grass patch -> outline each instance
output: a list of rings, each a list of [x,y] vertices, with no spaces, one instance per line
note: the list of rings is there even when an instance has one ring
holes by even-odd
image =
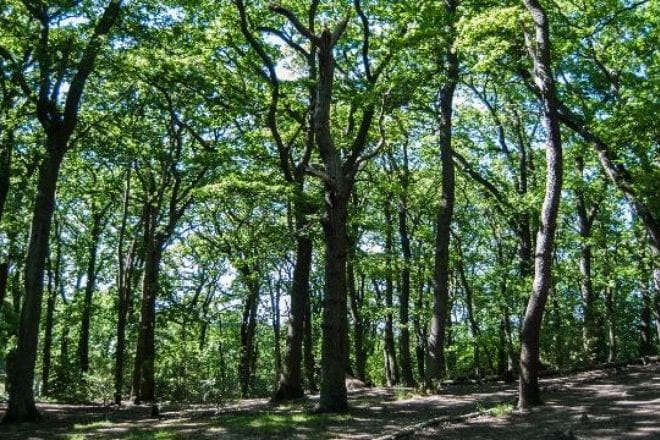
[[[414,398],[419,396],[414,390],[406,389],[400,389],[398,388],[394,390],[394,394],[395,400],[406,400]]]
[[[79,431],[82,430],[95,429],[104,428],[108,427],[112,425],[112,422],[108,420],[99,420],[101,421],[96,421],[88,423],[78,423],[74,424],[74,429]]]
[[[514,409],[513,405],[509,403],[500,403],[490,408],[479,408],[479,411],[494,417],[503,417],[511,413]]]
[[[312,431],[323,431],[325,427],[331,424],[348,422],[352,420],[352,416],[348,414],[313,414],[301,412],[291,413],[279,413],[266,412],[262,413],[228,416],[219,418],[215,425],[225,429],[229,432],[238,434],[261,433],[271,435],[284,435],[293,431],[301,428]]]

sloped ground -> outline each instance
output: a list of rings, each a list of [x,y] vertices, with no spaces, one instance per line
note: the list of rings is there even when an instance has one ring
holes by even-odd
[[[463,422],[430,428],[417,433],[413,439],[430,439],[441,438],[445,440],[462,439],[505,439],[509,440],[526,439],[545,439],[549,440],[588,439],[608,440],[619,439],[660,439],[660,365],[654,364],[646,367],[636,367],[611,374],[601,371],[590,372],[568,379],[555,379],[544,381],[547,389],[544,395],[545,405],[527,413],[512,412],[504,417],[496,417],[485,415]]]
[[[421,439],[555,439],[564,438],[569,429],[579,438],[608,439],[638,438],[643,439],[660,439],[660,365],[655,364],[643,367],[631,367],[622,371],[595,371],[565,378],[543,380],[547,405],[528,414],[510,413],[500,417],[488,415],[488,409],[507,410],[515,397],[515,387],[495,384],[476,386],[452,386],[440,395],[424,397],[411,395],[406,391],[377,388],[353,392],[350,396],[351,408],[350,413],[335,415],[313,415],[309,413],[315,402],[315,397],[285,405],[272,405],[263,399],[244,400],[220,406],[163,405],[160,418],[150,418],[150,407],[127,406],[120,409],[100,406],[42,404],[43,420],[37,423],[14,426],[0,426],[0,439],[167,439],[201,439],[208,438],[237,439],[291,438],[308,439],[369,439],[397,432],[411,425],[445,415],[452,416],[481,411],[483,415],[464,422],[428,428],[414,435]],[[0,404],[0,414],[5,407]]]

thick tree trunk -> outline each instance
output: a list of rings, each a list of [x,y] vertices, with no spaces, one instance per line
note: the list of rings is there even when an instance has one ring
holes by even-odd
[[[10,378],[10,392],[8,408],[3,420],[6,423],[33,420],[39,416],[34,400],[33,388],[43,290],[45,262],[48,249],[49,234],[55,205],[56,185],[68,138],[60,135],[56,132],[47,139],[47,154],[40,165],[32,221],[30,237],[26,259],[25,274],[25,291],[22,304],[14,370]]]
[[[404,385],[408,387],[414,387],[415,383],[413,373],[410,349],[410,342],[409,319],[411,255],[410,241],[407,222],[407,195],[404,194],[399,204],[398,211],[398,224],[401,247],[403,258],[403,266],[401,272],[401,287],[399,299],[399,318],[400,324],[399,347],[399,351],[401,367],[401,378]],[[403,191],[407,191],[407,154],[404,147],[404,180]]]
[[[282,373],[279,380],[278,388],[273,397],[273,401],[278,401],[299,398],[304,395],[302,377],[303,344],[305,327],[304,323],[309,301],[309,280],[311,265],[313,242],[305,233],[308,224],[301,209],[297,204],[294,208],[296,216],[296,227],[298,234],[296,241],[296,261],[293,273],[293,280],[290,298],[290,314],[287,329],[286,348]]]
[[[348,198],[346,194],[339,194],[330,188],[326,188],[326,211],[322,222],[325,240],[325,263],[323,313],[322,325],[323,329],[322,344],[321,379],[319,411],[342,411],[348,408],[345,378],[347,353],[347,274],[346,269],[348,249],[347,224],[347,210]]]
[[[92,225],[90,233],[89,257],[86,276],[86,282],[82,312],[78,348],[78,360],[81,373],[86,373],[89,368],[89,345],[90,323],[92,312],[92,302],[97,273],[96,263],[98,250],[102,227],[102,214],[92,209]]]
[[[446,72],[446,80],[440,91],[439,140],[442,182],[442,188],[436,223],[435,257],[434,272],[434,300],[426,354],[425,383],[426,388],[433,388],[433,382],[442,378],[444,373],[445,361],[444,349],[447,318],[448,314],[449,280],[449,246],[451,225],[454,207],[454,184],[455,174],[452,149],[452,117],[454,93],[458,82],[458,71],[459,63],[457,54],[454,47],[457,0],[447,0],[446,5],[446,11],[449,17],[447,49],[444,58],[444,68]]]
[[[552,283],[551,276],[552,258],[563,176],[561,139],[557,109],[558,105],[551,65],[551,53],[548,21],[544,11],[537,0],[524,0],[525,5],[532,17],[535,27],[535,42],[531,44],[530,50],[533,54],[534,67],[537,85],[541,91],[546,135],[546,160],[547,166],[545,195],[540,217],[540,228],[537,235],[535,258],[534,282],[523,322],[521,334],[520,378],[518,407],[523,408],[541,404],[540,390],[538,382],[539,362],[539,340],[544,309]]]

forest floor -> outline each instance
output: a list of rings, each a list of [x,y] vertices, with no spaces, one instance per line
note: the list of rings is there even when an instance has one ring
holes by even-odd
[[[547,378],[541,382],[546,405],[527,413],[521,413],[514,409],[515,385],[497,384],[449,386],[441,394],[430,396],[415,396],[411,390],[375,388],[350,392],[350,412],[337,415],[314,415],[309,412],[316,400],[315,396],[285,405],[270,404],[266,399],[242,400],[222,405],[162,405],[160,418],[150,418],[150,406],[135,406],[113,407],[43,403],[39,405],[44,417],[37,423],[12,426],[0,426],[0,440],[51,439],[132,439],[245,439],[289,438],[312,439],[371,439],[402,432],[414,425],[432,420],[432,426],[418,428],[412,438],[425,439],[549,439],[660,439],[660,363],[613,370],[597,370],[566,377]],[[0,416],[5,410],[4,402],[0,407]]]

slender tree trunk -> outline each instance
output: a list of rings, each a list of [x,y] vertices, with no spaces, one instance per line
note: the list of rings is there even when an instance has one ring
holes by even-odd
[[[424,270],[420,268],[419,273],[419,285],[417,295],[415,302],[415,313],[413,316],[413,322],[414,330],[416,335],[417,343],[415,347],[416,360],[418,373],[421,380],[425,377],[425,357],[427,337],[426,330],[426,326],[422,324],[421,319],[424,308]]]
[[[4,262],[0,263],[0,309],[4,308],[4,303],[6,296],[8,284],[9,276],[9,262]]]
[[[580,289],[582,297],[583,307],[583,343],[586,360],[589,364],[595,360],[597,340],[595,318],[595,297],[593,291],[592,279],[591,275],[592,251],[590,242],[593,217],[594,211],[588,212],[584,191],[580,186],[576,193],[577,201],[578,227],[581,239],[580,250],[580,260],[579,265],[581,278],[580,279]],[[584,167],[583,158],[579,156],[576,159],[578,171],[582,176]]]
[[[93,211],[92,217],[91,238],[89,248],[89,258],[88,262],[82,314],[78,348],[78,360],[81,373],[86,373],[89,368],[89,345],[90,323],[92,312],[92,302],[96,279],[97,271],[96,263],[98,250],[102,227],[102,213]]]
[[[523,0],[534,22],[536,37],[529,50],[533,53],[534,68],[537,84],[541,91],[546,133],[546,160],[547,166],[545,195],[540,218],[541,227],[538,232],[536,244],[534,282],[524,318],[521,335],[520,379],[518,407],[523,408],[541,404],[540,388],[538,382],[539,362],[539,342],[543,313],[551,286],[551,273],[553,250],[563,177],[561,139],[557,109],[558,105],[551,67],[551,51],[549,37],[549,25],[544,11],[537,0]]]
[[[653,336],[651,323],[652,319],[651,306],[651,298],[648,289],[644,286],[640,289],[642,300],[642,307],[640,317],[640,324],[639,328],[640,332],[640,356],[649,356],[653,354],[653,347],[652,340]]]
[[[482,375],[482,371],[480,365],[480,360],[479,333],[480,335],[479,327],[474,315],[473,293],[466,276],[462,258],[462,251],[459,251],[460,253],[458,265],[458,270],[461,283],[465,294],[465,298],[471,335],[473,339],[474,361],[474,372],[479,379]]]
[[[9,191],[11,172],[11,164],[13,149],[13,134],[9,131],[6,136],[7,141],[2,143],[0,146],[0,222],[2,219],[5,205]],[[0,126],[0,132],[2,129]]]
[[[313,319],[311,303],[311,299],[308,294],[305,300],[304,310],[303,333],[303,350],[305,375],[307,380],[307,386],[310,392],[317,392],[318,388],[316,383],[315,372],[314,346],[313,331]]]
[[[129,167],[126,174],[123,201],[121,225],[120,225],[117,251],[118,273],[117,283],[118,287],[117,308],[117,324],[116,331],[117,337],[115,357],[114,380],[114,403],[121,406],[122,398],[122,393],[124,378],[124,360],[126,348],[126,328],[128,313],[128,307],[131,296],[132,279],[137,240],[137,236],[133,239],[131,247],[127,255],[124,254],[124,245],[126,237],[131,188],[131,168]]]
[[[254,341],[256,329],[256,316],[259,299],[259,285],[251,279],[248,283],[248,294],[243,309],[242,320],[240,332],[241,341],[240,374],[241,395],[246,398],[250,393],[252,385],[253,369],[255,354],[255,348]]]
[[[281,339],[280,324],[280,309],[279,305],[280,299],[280,282],[278,282],[273,291],[272,285],[269,290],[271,302],[274,338],[274,347],[275,379],[278,380],[282,373]]]
[[[10,378],[10,392],[8,408],[2,421],[6,423],[33,420],[39,416],[34,400],[33,388],[43,290],[45,264],[51,223],[55,205],[56,185],[68,138],[61,136],[56,132],[47,139],[47,154],[40,166],[29,241],[25,269],[25,290],[21,311],[14,370]]]
[[[393,327],[393,270],[391,262],[393,251],[393,222],[391,208],[389,199],[385,203],[386,236],[385,241],[385,252],[387,260],[385,278],[386,283],[385,290],[385,302],[386,310],[385,320],[384,339],[386,374],[387,385],[390,386],[396,385],[399,381],[399,373],[396,358]]]
[[[608,362],[615,362],[617,355],[616,321],[614,289],[609,283],[605,288],[604,293],[605,306],[607,319],[608,341]]]
[[[356,238],[354,234],[351,238],[349,246],[349,255],[347,263],[347,283],[351,315],[353,322],[353,338],[355,357],[355,369],[356,377],[361,381],[366,382],[366,354],[364,344],[364,338],[365,328],[362,313],[362,300],[356,287],[356,279],[354,270]]]
[[[405,194],[400,201],[398,209],[398,219],[399,233],[403,258],[403,266],[401,272],[401,289],[399,299],[399,316],[400,326],[399,349],[401,368],[401,378],[405,386],[414,388],[415,384],[413,373],[410,350],[409,312],[410,292],[410,280],[411,252],[407,221],[407,194]],[[407,154],[404,147],[404,168],[405,178],[403,191],[407,193]]]
[[[57,296],[57,287],[53,281],[54,276],[51,262],[52,256],[48,262],[48,293],[46,315],[44,330],[44,339],[42,355],[42,395],[46,396],[50,394],[50,381],[51,357],[53,337],[54,318],[55,304]]]
[[[457,0],[449,0],[445,3],[449,22],[447,31],[448,35],[447,48],[444,58],[444,68],[446,72],[445,82],[440,91],[439,141],[442,179],[442,189],[436,222],[435,258],[434,271],[434,300],[427,346],[425,376],[424,382],[427,388],[433,388],[433,381],[441,379],[444,373],[445,359],[444,349],[447,318],[448,314],[449,280],[449,246],[451,225],[454,207],[454,181],[455,175],[452,148],[452,125],[453,99],[455,90],[458,83],[458,74],[459,60],[454,47]]]

